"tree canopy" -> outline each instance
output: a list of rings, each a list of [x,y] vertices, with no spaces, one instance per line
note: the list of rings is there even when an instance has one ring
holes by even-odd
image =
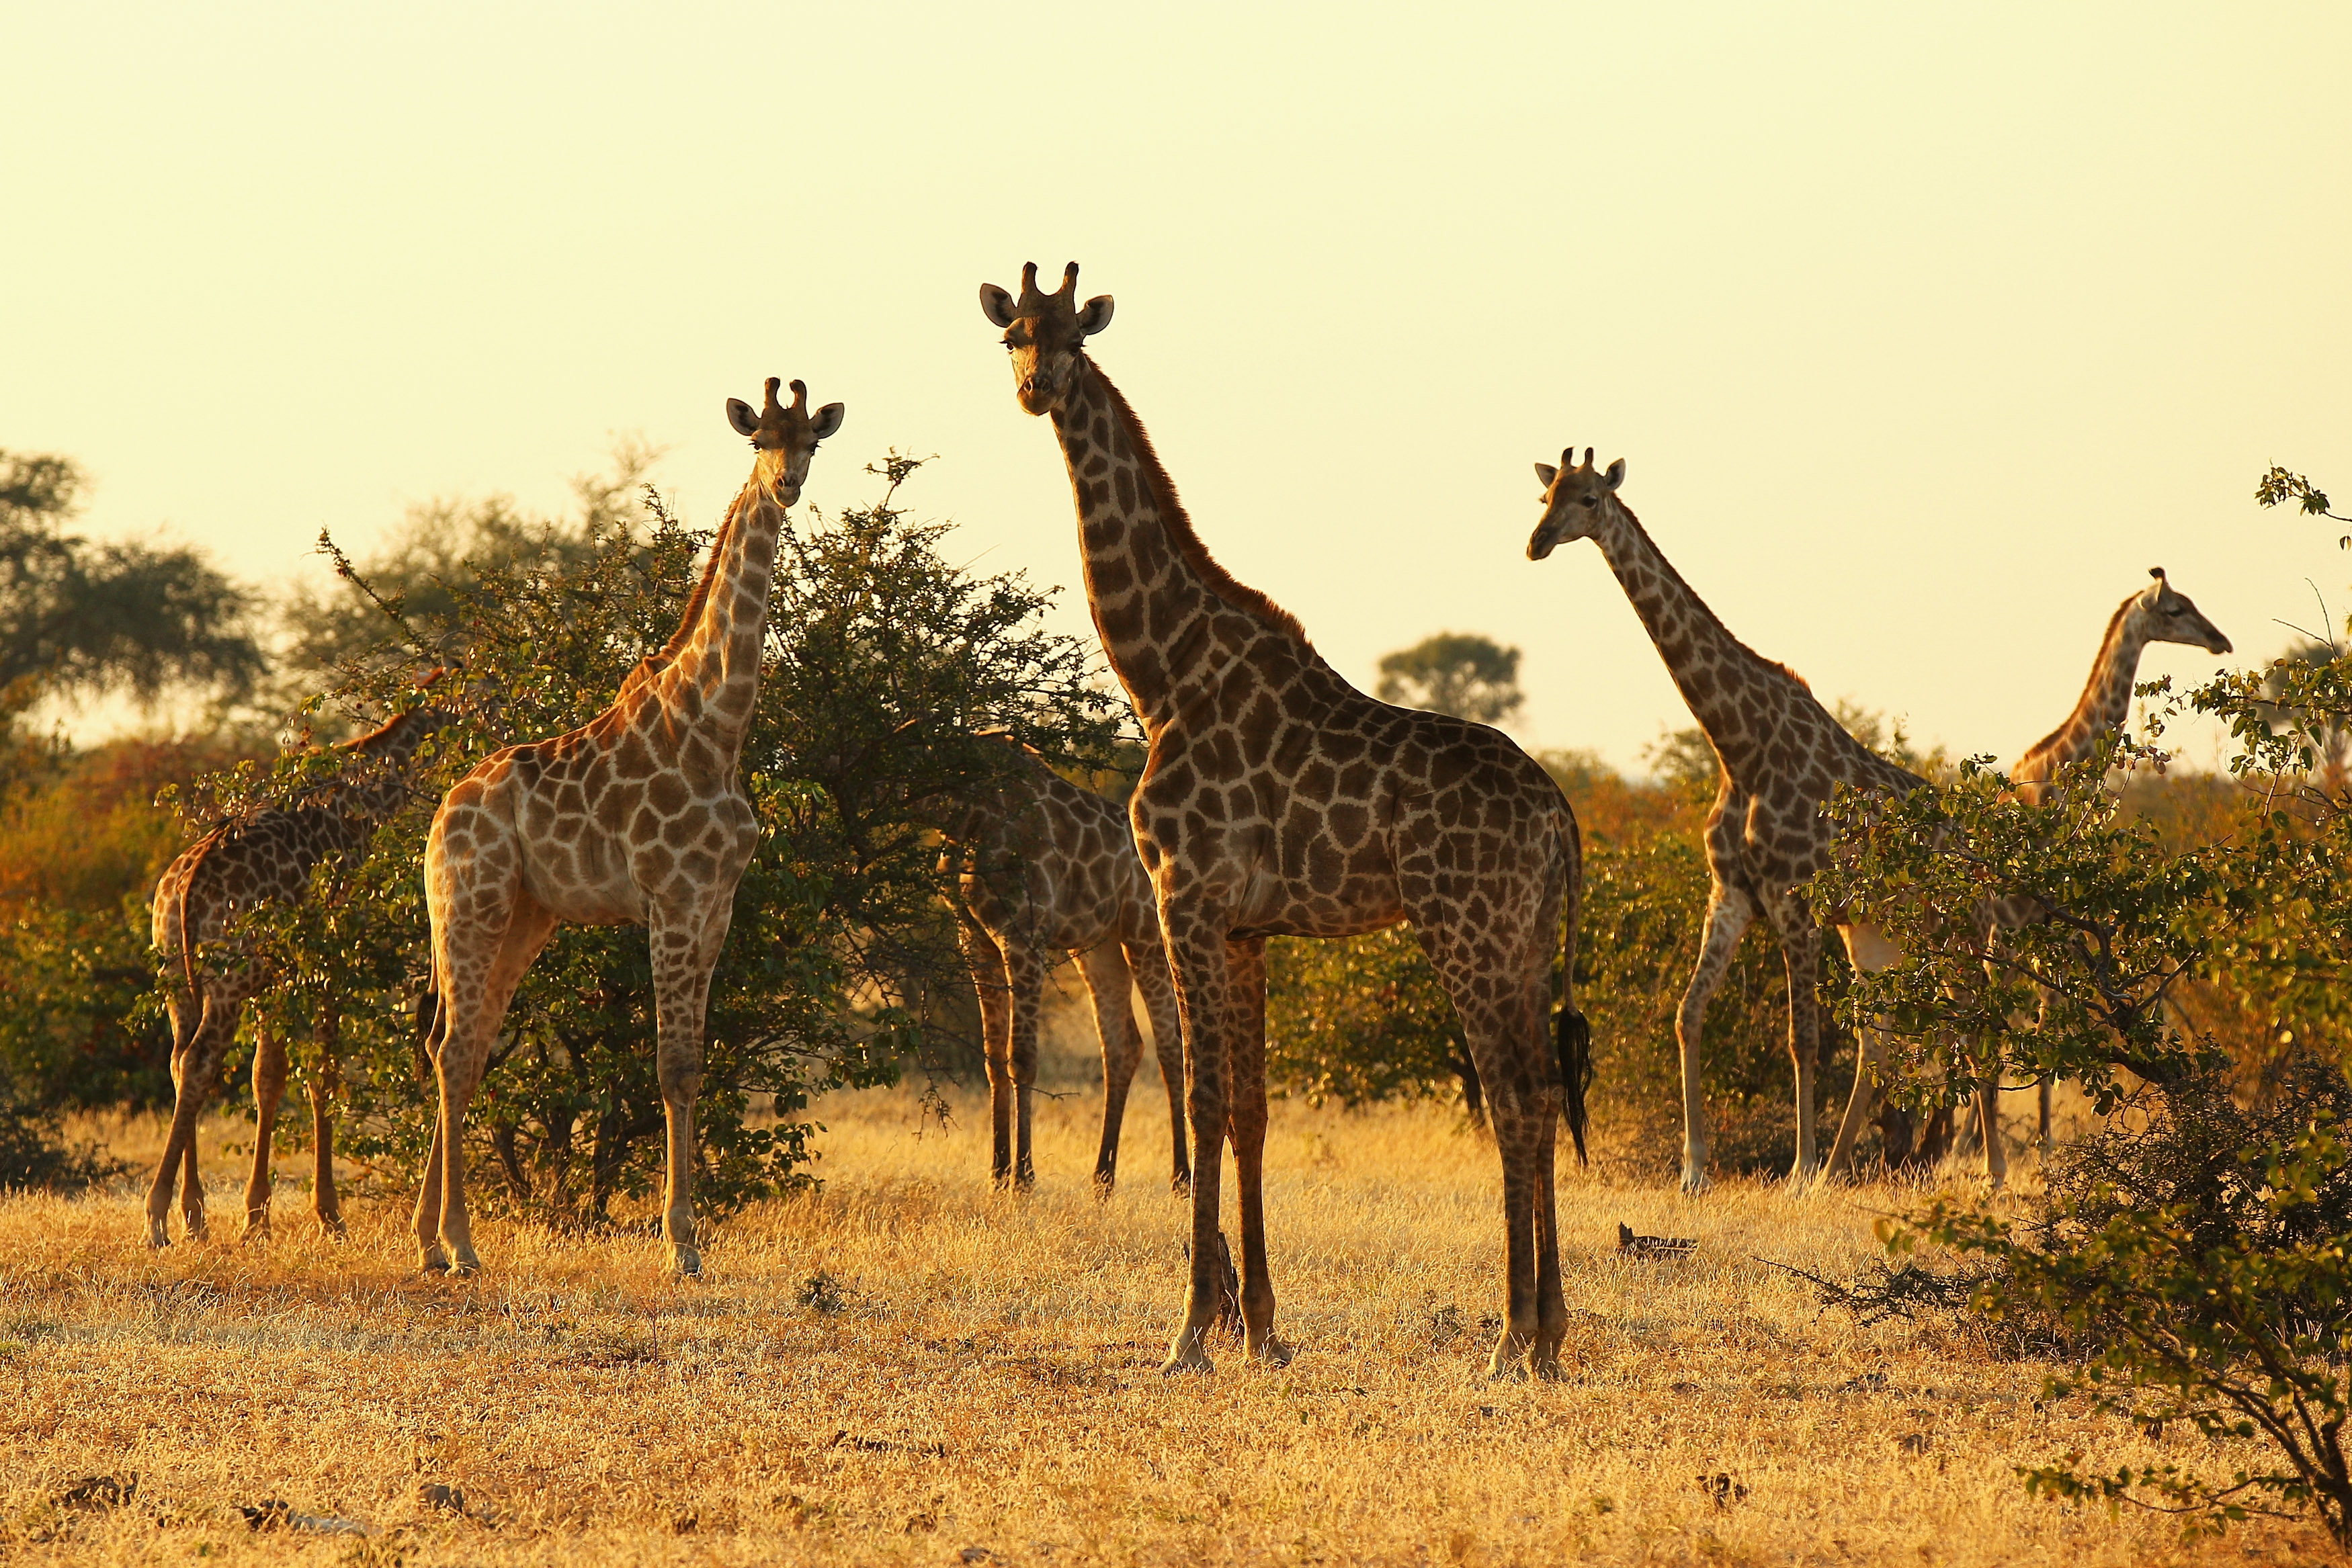
[[[147,701],[175,683],[211,687],[234,697],[249,691],[265,668],[262,650],[254,634],[252,600],[194,549],[121,541],[101,543],[63,531],[88,481],[81,468],[68,457],[0,451],[0,691],[6,706],[18,711],[45,690],[127,691]]]
[[[1381,658],[1376,695],[1382,701],[1450,715],[1479,724],[1499,724],[1517,710],[1525,700],[1518,685],[1519,649],[1505,647],[1485,635],[1441,632]]]

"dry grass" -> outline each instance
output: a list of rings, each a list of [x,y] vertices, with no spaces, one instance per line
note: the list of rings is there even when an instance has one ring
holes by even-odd
[[[1489,1148],[1438,1109],[1358,1117],[1278,1106],[1267,1179],[1281,1322],[1302,1354],[1280,1374],[1245,1367],[1229,1344],[1214,1378],[1163,1379],[1155,1372],[1179,1305],[1181,1211],[1157,1181],[1167,1126],[1155,1090],[1136,1095],[1128,1131],[1129,1185],[1106,1204],[1087,1195],[1095,1102],[1075,1095],[1040,1113],[1040,1190],[1017,1199],[987,1189],[982,1119],[927,1130],[908,1095],[827,1103],[824,1195],[753,1210],[717,1228],[702,1283],[667,1281],[659,1244],[639,1233],[583,1239],[494,1221],[478,1228],[488,1274],[457,1283],[415,1274],[395,1203],[356,1201],[347,1242],[317,1239],[289,1181],[275,1240],[142,1249],[135,1195],[0,1203],[0,1396],[13,1458],[0,1485],[0,1558],[89,1561],[921,1563],[2112,1563],[2326,1556],[2316,1531],[2269,1522],[2187,1551],[2166,1522],[2028,1500],[2011,1469],[2081,1445],[2112,1465],[2148,1447],[2116,1423],[2034,1403],[2042,1367],[1995,1360],[1966,1332],[1927,1324],[1861,1329],[1751,1253],[1843,1278],[1874,1257],[1868,1219],[1910,1195],[1881,1188],[1807,1200],[1743,1185],[1696,1200],[1567,1176],[1562,1189],[1573,1369],[1564,1384],[1488,1383],[1480,1375],[1498,1301],[1497,1181]],[[249,1530],[236,1508],[267,1500],[366,1524],[366,1539]],[[1616,1222],[1700,1239],[1693,1258],[1630,1264],[1612,1256]],[[137,1497],[120,1507],[53,1501],[80,1477],[137,1472]],[[234,1162],[213,1157],[215,1234],[234,1229]],[[462,1489],[465,1516],[420,1501],[421,1482]],[[2175,1458],[2224,1466],[2233,1457],[2168,1437]]]

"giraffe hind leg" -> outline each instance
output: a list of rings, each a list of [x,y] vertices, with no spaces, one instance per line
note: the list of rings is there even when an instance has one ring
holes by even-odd
[[[288,1077],[288,1059],[284,1038],[277,1029],[265,1025],[258,1031],[252,1077],[257,1115],[252,1169],[245,1197],[244,1239],[266,1238],[269,1229],[269,1208],[272,1187],[271,1163],[276,1126]]]
[[[1184,1109],[1185,1072],[1181,1027],[1164,948],[1158,937],[1156,923],[1150,941],[1129,944],[1126,949],[1129,968],[1151,1023],[1154,1052],[1169,1103],[1172,1149],[1171,1189],[1181,1196],[1190,1190],[1191,1174]]]
[[[1133,977],[1126,956],[1117,941],[1108,941],[1081,954],[1080,964],[1093,1009],[1102,1057],[1105,1093],[1102,1125],[1094,1180],[1097,1195],[1108,1197],[1114,1188],[1123,1119],[1129,1092],[1142,1055],[1142,1040],[1135,1020],[1132,998]]]

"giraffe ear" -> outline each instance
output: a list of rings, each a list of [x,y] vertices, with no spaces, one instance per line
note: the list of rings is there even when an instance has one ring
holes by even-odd
[[[1534,471],[1548,493],[1556,480],[1559,471],[1555,465],[1539,462],[1533,465]]]
[[[1605,473],[1604,480],[1606,488],[1612,492],[1616,491],[1622,484],[1626,473],[1626,463],[1622,457],[1613,461]]]
[[[812,422],[812,434],[814,439],[821,441],[829,437],[840,428],[845,415],[845,405],[839,402],[834,402],[820,407]]]
[[[748,437],[755,435],[758,428],[758,417],[748,404],[740,399],[729,398],[726,405],[729,423],[738,434]]]
[[[1110,324],[1114,308],[1114,298],[1108,294],[1090,298],[1078,316],[1076,324],[1081,340],[1099,333]]]
[[[1008,292],[998,286],[984,283],[980,288],[980,297],[984,315],[996,327],[1009,329],[1013,323],[1015,301]]]

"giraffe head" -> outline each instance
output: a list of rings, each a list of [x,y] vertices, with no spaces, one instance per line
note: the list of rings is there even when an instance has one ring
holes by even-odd
[[[812,416],[807,410],[805,384],[796,380],[789,383],[794,398],[789,405],[779,404],[777,394],[781,382],[772,376],[766,380],[764,409],[755,417],[749,404],[732,397],[726,402],[729,422],[738,434],[749,437],[758,456],[754,468],[778,495],[782,506],[796,504],[814,451],[820,441],[835,434],[843,423],[845,406],[837,402],[823,406]]]
[[[1020,405],[1033,415],[1059,412],[1082,374],[1084,340],[1108,326],[1115,304],[1111,295],[1097,296],[1078,308],[1076,294],[1078,263],[1066,265],[1062,288],[1049,295],[1037,288],[1035,263],[1024,265],[1022,292],[1017,301],[1007,290],[984,283],[980,291],[983,312],[993,324],[1004,329],[1003,343],[1010,356]]]
[[[1593,468],[1593,450],[1588,446],[1581,466],[1575,464],[1572,446],[1562,453],[1559,467],[1539,462],[1533,466],[1545,489],[1543,515],[1529,540],[1527,552],[1530,560],[1542,560],[1560,543],[1592,535],[1594,520],[1604,505],[1613,505],[1613,495],[1623,480],[1626,465],[1622,458],[1613,461],[1603,473]]]
[[[2231,641],[2199,611],[2190,599],[2170,588],[2163,568],[2150,568],[2151,584],[2127,602],[2126,612],[2138,620],[2147,640],[2200,647],[2218,655],[2233,652]]]

